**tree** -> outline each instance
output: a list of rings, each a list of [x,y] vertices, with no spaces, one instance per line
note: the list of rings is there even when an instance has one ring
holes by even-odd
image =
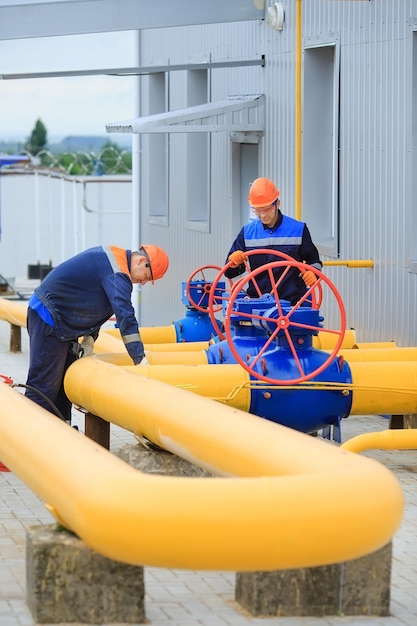
[[[131,172],[132,166],[132,153],[121,149],[116,143],[108,141],[104,145],[100,153],[100,159],[95,165],[96,174],[100,170],[100,173],[125,174]]]
[[[35,123],[34,129],[33,129],[29,140],[27,145],[27,149],[31,155],[35,156],[44,149],[47,143],[47,131],[45,126],[39,118]]]

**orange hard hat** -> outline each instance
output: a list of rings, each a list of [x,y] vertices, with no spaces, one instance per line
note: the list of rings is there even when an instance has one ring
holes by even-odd
[[[255,208],[260,208],[269,206],[275,202],[279,197],[280,191],[270,179],[261,177],[256,179],[252,184],[249,191],[248,200],[251,206]]]
[[[152,279],[152,285],[156,279],[157,280],[163,277],[168,269],[169,263],[169,259],[167,255],[163,249],[155,245],[141,245],[139,252],[142,253],[144,252],[149,262],[149,266],[151,273]]]

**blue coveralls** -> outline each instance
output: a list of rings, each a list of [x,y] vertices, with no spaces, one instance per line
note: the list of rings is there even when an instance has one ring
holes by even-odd
[[[77,358],[76,350],[78,338],[89,335],[96,339],[101,326],[114,314],[127,350],[134,364],[140,363],[144,355],[144,349],[131,300],[132,284],[130,273],[131,251],[112,246],[106,248],[99,246],[82,252],[57,266],[43,280],[30,299],[28,309],[27,322],[30,344],[30,356],[26,396],[47,410],[54,412],[51,401],[67,422],[71,422],[71,404],[64,391],[63,383],[66,370]]]

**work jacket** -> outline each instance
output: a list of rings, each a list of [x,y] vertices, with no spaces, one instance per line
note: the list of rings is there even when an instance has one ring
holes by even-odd
[[[100,328],[111,316],[115,315],[123,341],[130,356],[135,364],[140,362],[144,355],[144,349],[131,299],[133,285],[130,276],[131,251],[113,246],[106,247],[98,246],[84,251],[65,261],[49,272],[35,291],[35,295],[44,305],[52,318],[52,324],[57,337],[61,341],[75,340],[82,336],[90,335],[96,338]]]
[[[316,268],[321,270],[322,266],[317,248],[312,241],[310,233],[306,224],[283,214],[279,210],[279,217],[277,223],[272,229],[268,228],[257,218],[252,220],[242,228],[230,249],[227,258],[237,249],[246,252],[258,249],[267,249],[285,253],[298,262],[304,262]],[[306,286],[300,275],[300,269],[294,266],[285,276],[278,287],[279,298],[294,304],[306,293]],[[251,271],[265,264],[283,260],[276,255],[270,254],[255,254],[248,257]],[[272,289],[271,283],[267,272],[261,272],[254,277],[262,294],[270,293]],[[245,272],[245,265],[242,264],[236,268],[229,268],[225,273],[226,277],[233,278]],[[250,280],[246,292],[251,297],[259,297],[259,294]],[[284,271],[285,267],[277,267],[273,272],[276,281]]]

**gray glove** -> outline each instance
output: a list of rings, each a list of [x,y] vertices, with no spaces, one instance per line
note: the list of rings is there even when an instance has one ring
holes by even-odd
[[[94,348],[94,340],[92,336],[85,336],[80,344],[79,357],[80,358],[92,355],[93,354]]]
[[[148,362],[146,356],[144,356],[139,364],[139,365],[143,365],[145,366],[150,364]]]

